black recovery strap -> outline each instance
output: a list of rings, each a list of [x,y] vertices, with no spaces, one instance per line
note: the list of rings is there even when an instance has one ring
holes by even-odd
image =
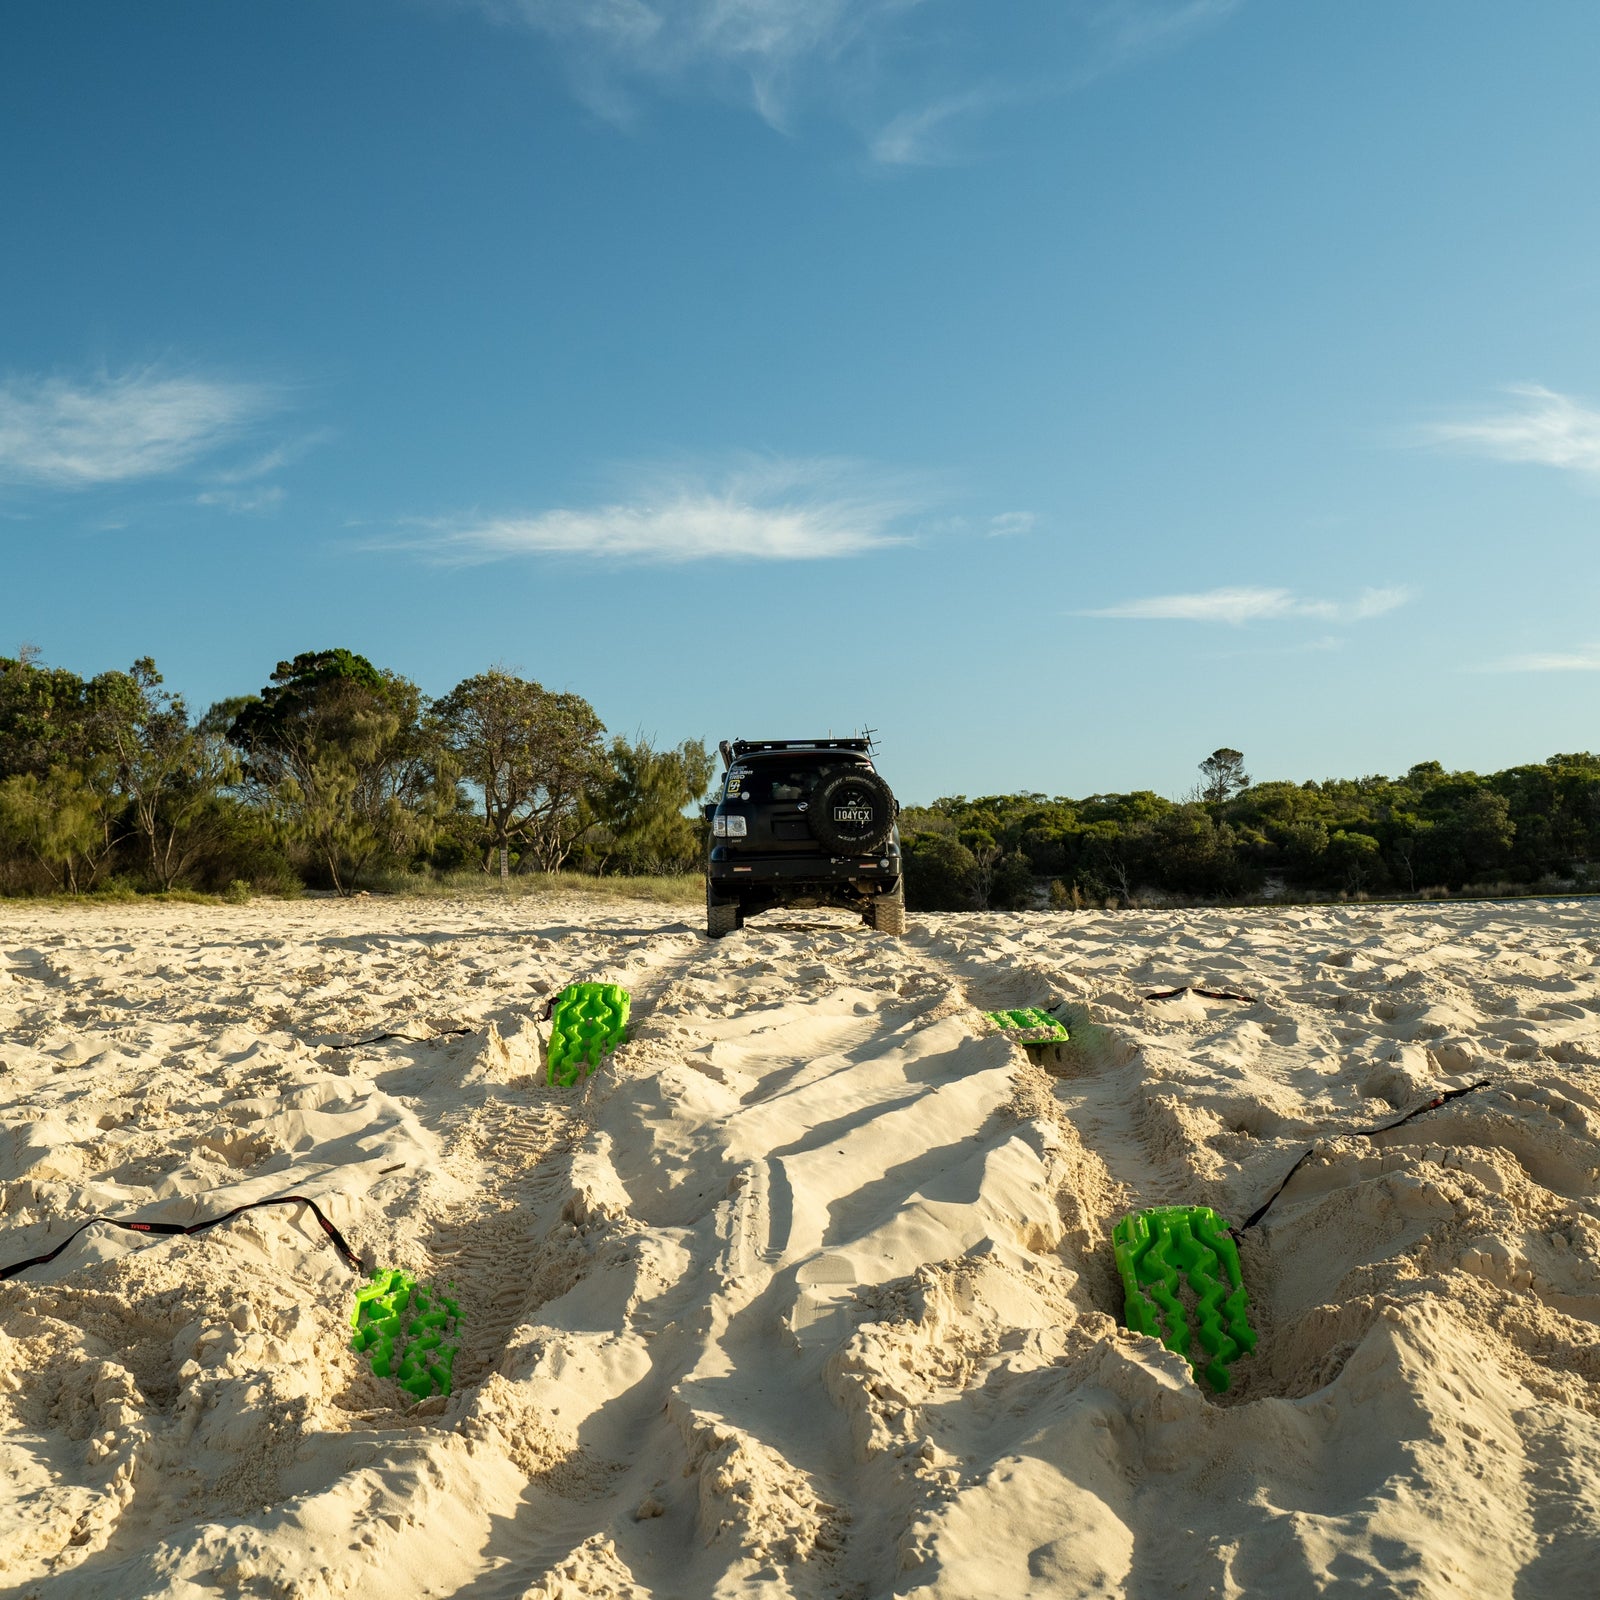
[[[1374,1127],[1354,1130],[1354,1136],[1368,1138],[1390,1131],[1427,1112],[1434,1110],[1448,1102],[1488,1086],[1492,1080],[1482,1079],[1466,1086],[1441,1092],[1428,1102],[1409,1111],[1394,1120]],[[1234,1233],[1241,1234],[1257,1224],[1280,1196],[1300,1167],[1315,1151],[1315,1145],[1302,1153],[1268,1197]]]
[[[354,1271],[365,1274],[365,1265],[340,1232],[311,1198],[302,1195],[288,1194],[243,1203],[220,1215],[188,1225],[161,1221],[126,1220],[107,1216],[96,1216],[85,1221],[52,1251],[0,1268],[0,1281],[7,1280],[30,1268],[52,1262],[84,1231],[100,1223],[141,1234],[169,1236],[198,1234],[253,1209],[284,1204],[300,1204],[309,1209],[344,1261]]]

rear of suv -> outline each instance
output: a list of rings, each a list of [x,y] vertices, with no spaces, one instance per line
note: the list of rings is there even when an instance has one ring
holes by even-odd
[[[870,738],[802,740],[731,740],[719,745],[726,769],[708,814],[712,825],[707,866],[707,932],[716,939],[741,927],[746,916],[777,907],[838,907],[859,912],[870,927],[895,936],[904,933],[905,907],[900,841],[895,821],[900,806],[872,763]]]

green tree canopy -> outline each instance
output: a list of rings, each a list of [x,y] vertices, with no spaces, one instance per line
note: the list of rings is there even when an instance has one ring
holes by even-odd
[[[184,701],[161,688],[163,680],[151,657],[136,661],[128,674],[98,695],[94,715],[97,737],[108,753],[117,792],[126,804],[133,830],[145,849],[149,873],[160,889],[167,890],[188,870],[208,841],[200,822],[221,789],[238,777],[238,761],[215,729],[192,729]]]
[[[1240,751],[1227,747],[1216,750],[1198,765],[1203,779],[1201,797],[1214,807],[1220,807],[1250,785],[1250,779],[1243,766],[1244,757]]]
[[[512,848],[524,846],[542,870],[555,871],[566,861],[582,828],[581,803],[605,775],[604,726],[586,699],[572,693],[554,693],[536,683],[497,668],[463,681],[433,707],[434,717],[465,778],[479,792],[488,849],[484,866],[498,853],[504,872]]]
[[[424,701],[416,685],[345,649],[304,653],[278,665],[260,696],[237,711],[227,738],[243,755],[245,777],[259,799],[271,808],[286,836],[304,844],[340,894],[351,893],[362,869],[378,860],[401,861],[430,837],[438,821],[453,806],[456,782],[443,748],[423,718]]]
[[[703,741],[688,740],[673,748],[658,750],[645,738],[632,742],[617,737],[610,748],[609,773],[598,787],[593,806],[604,841],[598,847],[607,866],[634,873],[679,873],[700,866],[702,837],[699,820],[685,815],[686,808],[699,803],[707,793],[715,770],[715,760]]]
[[[965,911],[976,909],[978,865],[969,849],[951,835],[925,832],[902,835],[907,904],[914,909],[930,911]]]
[[[74,672],[41,664],[35,651],[25,650],[16,658],[0,657],[0,779],[18,775],[42,776],[53,769],[84,761],[97,753],[91,715],[97,694],[93,685]]]

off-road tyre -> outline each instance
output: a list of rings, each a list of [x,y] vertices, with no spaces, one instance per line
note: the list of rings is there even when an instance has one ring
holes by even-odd
[[[743,924],[742,908],[737,898],[726,899],[716,895],[708,882],[707,887],[707,933],[710,938],[720,938],[739,929]]]
[[[841,855],[876,853],[890,838],[898,808],[890,788],[877,773],[861,766],[834,773],[819,783],[810,798],[806,819],[812,835],[825,850]],[[835,808],[854,802],[871,811],[871,823],[856,825],[835,819]]]
[[[906,911],[903,878],[892,893],[881,894],[871,901],[865,914],[865,920],[869,926],[880,932],[895,936],[902,936],[905,932]]]

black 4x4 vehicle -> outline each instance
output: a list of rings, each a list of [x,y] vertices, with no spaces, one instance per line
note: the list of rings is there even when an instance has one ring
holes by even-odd
[[[747,915],[779,906],[836,906],[859,911],[869,925],[890,935],[904,933],[905,905],[896,800],[872,764],[868,737],[801,740],[732,740],[719,745],[726,767],[717,802],[706,808],[712,824],[707,872],[707,932],[716,939],[739,928]]]

